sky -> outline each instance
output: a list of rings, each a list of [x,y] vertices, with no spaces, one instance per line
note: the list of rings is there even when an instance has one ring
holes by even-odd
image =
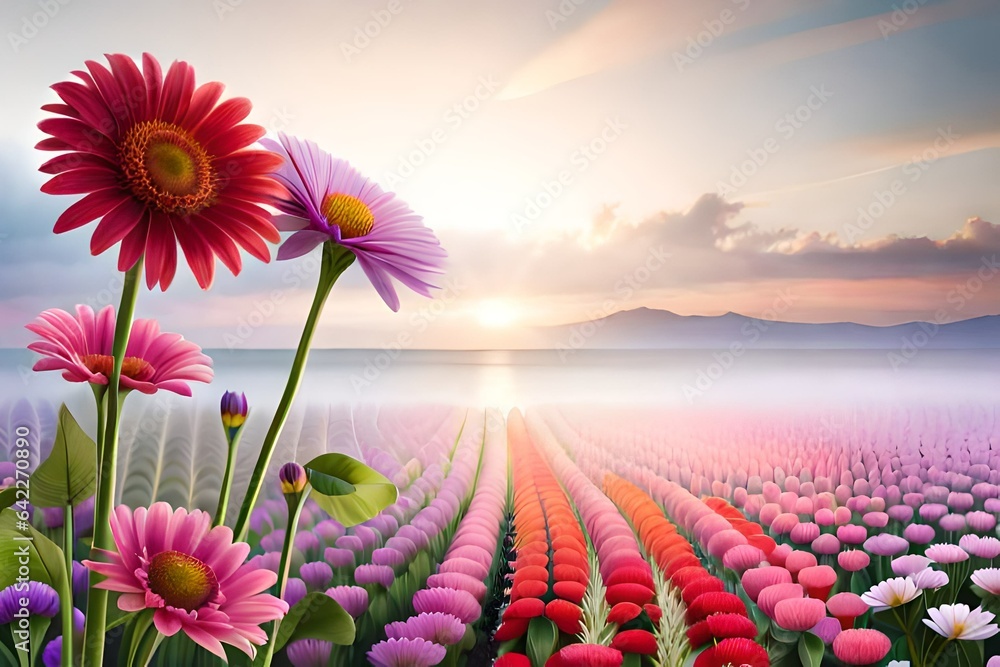
[[[95,258],[88,253],[92,225],[56,237],[51,224],[76,197],[42,195],[40,107],[57,99],[49,87],[104,53],[153,54],[163,63],[182,58],[195,67],[199,82],[221,80],[228,96],[247,96],[255,106],[249,121],[313,141],[398,193],[438,235],[450,256],[436,299],[403,293],[401,311],[392,314],[355,266],[339,282],[322,320],[317,346],[498,348],[523,346],[533,330],[644,306],[703,316],[735,312],[759,318],[787,291],[797,297],[783,319],[808,322],[852,321],[880,325],[932,319],[944,309],[952,320],[1000,313],[1000,199],[996,183],[1000,167],[1000,57],[993,45],[1000,28],[1000,0],[506,0],[502,2],[391,0],[336,1],[182,0],[136,3],[119,0],[9,0],[0,9],[2,80],[6,91],[0,113],[0,346],[20,347],[31,339],[22,327],[44,308],[117,303],[122,278],[115,270],[117,247]],[[310,257],[264,265],[247,256],[239,278],[220,267],[213,288],[203,293],[185,269],[166,293],[142,291],[136,312],[209,348],[294,347],[316,282],[318,259]]]

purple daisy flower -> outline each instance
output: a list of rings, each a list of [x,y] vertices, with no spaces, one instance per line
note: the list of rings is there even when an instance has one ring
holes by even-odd
[[[333,568],[349,567],[353,568],[356,562],[354,552],[348,549],[334,547],[330,547],[324,550],[324,558]]]
[[[278,260],[297,258],[328,241],[341,246],[353,253],[361,267],[385,303],[395,312],[399,309],[399,300],[390,278],[394,278],[417,293],[429,297],[434,275],[442,273],[442,266],[446,253],[433,233],[404,202],[355,170],[348,162],[334,158],[313,143],[279,133],[279,141],[264,139],[262,145],[285,158],[285,164],[273,176],[288,189],[291,199],[277,199],[274,204],[284,215],[275,217],[274,221],[279,230],[296,232],[279,248]]]
[[[383,565],[395,568],[399,567],[406,563],[406,558],[404,554],[396,549],[389,547],[383,547],[373,551],[371,562],[377,565]]]
[[[367,590],[359,586],[338,586],[327,589],[326,594],[334,600],[350,615],[357,620],[368,610],[369,598]]]
[[[304,563],[300,568],[299,575],[309,588],[315,590],[322,590],[328,587],[333,577],[333,569],[327,562],[321,561]]]
[[[446,655],[445,647],[423,639],[389,639],[374,645],[367,655],[372,665],[376,667],[430,667],[439,663]]]
[[[59,635],[45,645],[42,655],[42,662],[45,667],[61,667],[62,649],[62,643],[63,637]],[[82,638],[85,624],[85,618],[83,613],[79,609],[73,608],[74,633],[76,637]]]
[[[325,667],[329,664],[330,656],[333,647],[332,643],[320,640],[309,639],[290,642],[286,650],[286,654],[289,661],[294,667]]]
[[[307,584],[300,578],[292,577],[287,580],[285,592],[282,598],[288,603],[289,607],[292,607],[305,597],[307,593]]]
[[[406,639],[426,639],[445,646],[453,645],[461,641],[465,634],[466,626],[462,621],[453,615],[439,612],[424,613],[411,617],[405,621],[387,624],[384,629],[387,638]]]
[[[474,623],[480,616],[482,612],[481,606],[472,594],[466,591],[447,588],[432,588],[418,591],[413,597],[413,607],[417,613],[427,613],[440,612],[453,615],[464,623]]]
[[[357,567],[354,573],[355,582],[360,585],[367,585],[376,584],[381,586],[386,589],[390,588],[395,578],[395,574],[392,568],[386,566],[365,564]]]
[[[19,590],[18,587],[25,584],[13,584],[0,591],[0,625],[8,624],[16,618],[18,614],[25,606],[29,615],[34,616],[53,617],[59,613],[60,605],[58,595],[55,590],[48,585],[38,581],[28,581],[24,590]],[[23,605],[21,600],[26,600],[27,604]]]
[[[883,556],[896,556],[907,551],[909,544],[906,539],[887,533],[883,533],[867,539],[864,543],[865,550],[872,554]]]

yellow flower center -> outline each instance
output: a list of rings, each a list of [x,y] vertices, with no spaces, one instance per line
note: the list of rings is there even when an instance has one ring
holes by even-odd
[[[956,639],[960,638],[963,634],[965,630],[965,622],[956,622],[953,627],[950,637],[952,639]]]
[[[147,381],[154,375],[154,367],[143,359],[135,357],[126,357],[123,361],[121,375],[137,381]],[[103,374],[107,379],[112,375],[114,359],[111,355],[90,354],[81,357],[81,363],[93,373]]]
[[[212,204],[218,191],[218,178],[209,156],[201,145],[184,129],[173,124],[155,120],[138,123],[127,132],[120,146],[121,165],[125,181],[137,199],[163,213],[191,215]]]
[[[375,219],[373,213],[369,207],[359,199],[350,195],[337,193],[326,196],[322,203],[321,211],[330,226],[337,225],[341,233],[341,238],[348,239],[367,235],[373,228]]]
[[[167,551],[157,554],[150,562],[148,568],[148,581],[149,589],[161,597],[167,605],[190,611],[200,608],[216,596],[219,590],[218,582],[215,573],[208,565],[190,555],[175,551]]]

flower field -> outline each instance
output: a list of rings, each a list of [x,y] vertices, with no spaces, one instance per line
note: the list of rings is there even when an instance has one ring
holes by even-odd
[[[74,633],[81,632],[88,591],[85,565],[106,577],[123,612],[136,591],[198,558],[213,595],[231,590],[213,609],[235,627],[213,643],[196,623],[181,617],[180,631],[162,640],[151,664],[252,664],[244,647],[264,656],[271,637],[255,623],[238,624],[241,613],[255,619],[302,616],[294,633],[279,636],[272,664],[300,667],[367,664],[396,667],[442,665],[623,665],[721,667],[728,665],[986,665],[999,648],[995,615],[1000,597],[999,541],[1000,487],[992,412],[985,409],[898,411],[707,420],[677,411],[549,408],[511,411],[392,407],[293,412],[292,429],[279,443],[307,457],[349,451],[395,489],[394,500],[363,522],[338,522],[323,496],[304,500],[289,525],[288,486],[296,483],[295,473],[275,464],[250,520],[246,546],[218,551],[234,539],[230,530],[210,527],[211,502],[223,476],[192,467],[197,451],[176,450],[172,466],[156,466],[155,449],[136,432],[122,467],[126,504],[117,509],[111,525],[121,552],[108,564],[72,563]],[[19,625],[17,595],[28,597],[32,638],[44,643],[35,664],[58,665],[62,639],[59,582],[33,573],[31,586],[21,593],[12,582],[0,593],[5,655],[12,658]],[[3,408],[5,443],[20,429],[40,434],[28,460],[36,467],[55,449],[60,417],[51,405],[21,401]],[[66,527],[62,512],[45,507],[29,512],[39,540],[59,542]],[[175,605],[195,605],[199,579],[186,586],[156,588]],[[92,503],[80,503],[73,529],[80,544],[92,532]],[[5,486],[16,488],[17,452],[8,445],[2,465]],[[125,650],[130,635],[111,629],[108,656]],[[187,493],[191,512],[179,514],[171,507]],[[179,442],[190,442],[176,425],[164,427]],[[224,425],[204,437],[222,446]],[[236,470],[236,490],[248,471]],[[311,622],[311,615],[343,623]]]
[[[475,407],[465,384],[458,405],[422,405],[420,392],[405,405],[333,405],[325,387],[302,389],[325,307],[339,278],[357,263],[355,275],[389,311],[401,311],[400,289],[447,304],[446,253],[434,231],[400,198],[312,141],[244,122],[253,106],[217,82],[198,83],[191,64],[109,53],[103,62],[89,60],[48,91],[36,149],[57,154],[40,165],[45,195],[81,196],[54,218],[53,233],[74,235],[94,222],[88,252],[97,256],[116,248],[121,301],[43,310],[23,324],[32,361],[16,370],[24,384],[37,373],[62,387],[0,404],[0,664],[21,667],[277,666],[724,667],[887,665],[918,667],[1000,667],[1000,538],[1000,431],[994,406],[879,408],[798,412],[572,406],[495,409]],[[251,362],[239,371],[270,399],[206,387],[222,373],[202,346],[137,314],[142,290],[167,292],[182,271],[203,291],[213,287],[217,259],[235,278],[243,269],[243,255],[270,262],[271,243],[278,262],[315,255],[315,290],[283,384]],[[392,353],[363,372],[377,377],[413,340],[402,330]],[[500,367],[487,377],[514,384]],[[416,392],[436,382],[430,368]]]

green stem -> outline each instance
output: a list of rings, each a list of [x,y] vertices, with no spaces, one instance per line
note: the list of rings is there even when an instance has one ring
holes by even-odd
[[[73,555],[75,538],[73,508],[72,504],[66,504],[64,508],[63,543],[63,550],[66,573],[63,579],[60,610],[61,614],[62,632],[61,667],[73,667],[73,589],[72,585],[73,571]]]
[[[919,659],[915,648],[908,624],[903,620],[900,617],[895,608],[892,611],[893,616],[906,638],[908,650],[914,667],[920,667]]]
[[[228,503],[235,469],[236,457],[239,444],[244,429],[240,427],[233,436],[229,443],[226,467],[223,479],[216,511],[213,526],[220,526],[224,524],[228,508]]]
[[[250,515],[257,499],[278,438],[286,421],[292,404],[301,382],[315,330],[325,303],[337,278],[353,263],[355,256],[350,251],[332,242],[327,242],[323,244],[322,261],[317,289],[295,356],[284,392],[265,438],[245,495],[234,530],[235,541],[244,541],[248,532]]]
[[[277,598],[284,599],[291,562],[291,558],[294,540],[301,511],[309,495],[309,488],[307,484],[306,487],[301,493],[286,497],[289,513],[288,524],[286,528],[278,571],[277,590]],[[263,654],[259,663],[263,667],[270,667],[273,658],[278,631],[282,619],[276,619],[273,623],[268,642],[263,648]]]
[[[127,393],[120,392],[120,381],[123,362],[129,339],[142,270],[143,262],[142,258],[126,272],[120,306],[117,315],[113,346],[114,363],[111,376],[108,380],[106,395],[107,407],[104,432],[101,438],[97,496],[95,506],[92,558],[101,561],[99,549],[110,550],[113,545],[109,519],[114,497],[121,407]],[[84,667],[100,667],[103,663],[106,634],[108,592],[94,587],[103,578],[91,571],[86,620],[83,662]]]
[[[147,667],[163,639],[163,635],[158,631],[153,621],[153,609],[147,609],[137,615],[126,631],[120,650],[118,663],[127,667]]]
[[[103,448],[106,423],[106,404],[107,385],[91,384],[92,389],[95,397],[97,414],[97,421],[95,442],[97,446],[97,452],[98,470],[103,453]]]
[[[949,638],[944,642],[939,650],[934,654],[932,658],[925,663],[928,667],[933,667],[936,663],[938,659],[944,651],[946,647],[953,641]]]

